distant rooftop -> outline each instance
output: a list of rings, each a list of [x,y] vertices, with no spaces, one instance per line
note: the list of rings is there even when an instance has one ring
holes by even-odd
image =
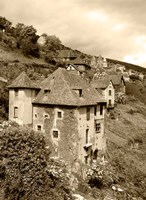
[[[76,58],[77,57],[75,53],[74,54],[73,50],[60,50],[59,53],[60,54],[56,57],[65,58]]]

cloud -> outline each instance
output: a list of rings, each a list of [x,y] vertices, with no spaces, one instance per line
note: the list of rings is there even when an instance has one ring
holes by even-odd
[[[101,54],[104,56],[121,60],[125,60],[126,56],[131,56],[130,59],[133,58],[133,62],[140,64],[146,65],[146,62],[139,58],[145,54],[145,46],[144,44],[145,40],[139,39],[144,35],[146,35],[146,28],[145,24],[146,12],[145,14],[146,4],[145,0],[129,0],[125,1],[121,0],[69,0],[65,0],[26,0],[6,0],[0,3],[0,12],[2,16],[4,16],[14,24],[21,22],[27,25],[33,25],[38,30],[38,34],[47,33],[51,35],[54,34],[61,39],[62,43],[68,46],[90,54],[97,55]],[[135,55],[140,55],[137,59]]]

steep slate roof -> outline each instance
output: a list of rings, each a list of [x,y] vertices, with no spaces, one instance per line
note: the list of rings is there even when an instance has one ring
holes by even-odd
[[[104,98],[93,88],[88,84],[82,78],[77,75],[68,73],[66,69],[61,68],[59,68],[41,83],[41,88],[42,88],[37,97],[34,101],[33,103],[42,104],[58,105],[75,106],[79,106],[96,105],[98,101],[99,102],[106,102]],[[78,97],[80,96],[76,93],[76,90],[82,90],[82,97]],[[48,95],[48,96],[45,95],[44,90],[49,90]]]
[[[119,86],[121,84],[121,80],[123,80],[124,81],[123,76],[119,74],[115,75],[109,75],[109,79],[112,80],[114,86]],[[126,82],[124,82],[124,83],[125,83]]]
[[[60,50],[59,53],[60,54],[56,57],[67,58],[76,58],[77,57],[73,51],[71,50]]]
[[[31,81],[31,80],[24,71],[7,87],[9,88],[27,88],[34,89],[38,89],[41,87],[37,87],[39,86]]]
[[[108,76],[103,76],[105,77],[100,78],[96,80],[97,79],[93,79],[90,83],[94,88],[101,89],[106,89],[108,86],[110,82],[110,80]]]
[[[91,68],[88,64],[84,62],[85,61],[80,58],[82,57],[77,57],[75,60],[71,61],[71,64],[78,65],[84,65],[88,67],[89,68]]]
[[[97,79],[93,79],[90,84],[95,88],[100,89],[104,89],[108,86],[110,81],[112,82],[113,86],[119,86],[121,84],[121,80],[123,80],[124,82],[123,76],[118,74],[119,75],[105,75],[100,78],[96,80]]]

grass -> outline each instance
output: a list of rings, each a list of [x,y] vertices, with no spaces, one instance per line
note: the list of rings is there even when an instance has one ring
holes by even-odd
[[[9,50],[10,49],[3,47],[0,43],[0,61],[9,62],[20,61],[18,62],[25,63],[30,63],[43,64],[47,64],[43,59],[33,58],[31,57],[29,58],[25,56],[18,50],[13,50],[15,51]]]

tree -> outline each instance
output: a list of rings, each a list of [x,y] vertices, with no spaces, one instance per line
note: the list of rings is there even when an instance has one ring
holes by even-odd
[[[8,28],[11,28],[9,27],[13,24],[4,17],[1,17],[0,15],[0,29],[7,31]]]
[[[18,23],[15,28],[15,35],[17,42],[17,48],[23,49],[22,50],[23,54],[27,56],[32,55],[30,56],[39,57],[39,47],[37,43],[37,41],[39,37],[36,33],[38,31],[32,26],[25,26],[24,24],[20,23]]]
[[[7,85],[6,83],[1,83],[0,81],[0,119],[7,119],[8,115],[8,105],[9,103],[8,104],[9,99],[9,95]]]
[[[21,47],[22,51],[25,56],[31,56],[39,58],[40,54],[39,53],[39,47],[37,43],[33,43],[31,40],[31,38],[25,38],[27,39],[22,39],[21,42]]]
[[[44,33],[40,36],[44,38],[44,44],[42,45],[42,49],[48,53],[50,51],[56,52],[56,51],[61,49],[61,42],[59,38],[54,35],[48,35],[45,33]]]

